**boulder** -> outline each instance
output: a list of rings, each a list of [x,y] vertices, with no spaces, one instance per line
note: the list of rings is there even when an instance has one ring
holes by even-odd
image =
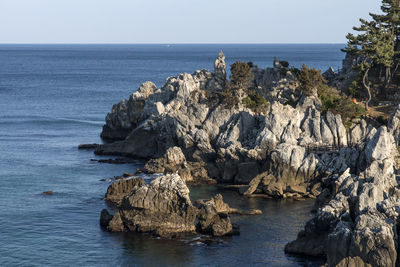
[[[219,237],[220,236],[230,235],[234,234],[232,225],[230,219],[228,215],[231,211],[231,208],[227,204],[223,202],[222,196],[219,194],[207,201],[201,201],[196,204],[199,206],[198,220],[197,229],[200,233],[208,234]]]
[[[283,196],[283,186],[281,183],[277,182],[273,182],[267,185],[268,186],[263,187],[263,191],[267,194],[273,197],[279,198]]]
[[[189,190],[178,174],[168,174],[155,179],[149,184],[142,184],[133,188],[129,194],[124,197],[118,211],[109,223],[108,228],[111,231],[128,231],[147,232],[162,236],[168,236],[185,232],[193,232],[195,229],[194,223],[196,218],[197,210],[192,204],[189,197]]]

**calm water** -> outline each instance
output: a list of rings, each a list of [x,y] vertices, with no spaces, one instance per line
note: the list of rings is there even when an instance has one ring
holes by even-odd
[[[312,202],[273,201],[238,198],[235,192],[223,192],[224,197],[233,207],[263,209],[264,215],[257,217],[233,217],[241,226],[241,236],[223,239],[223,243],[208,246],[176,240],[157,240],[144,235],[126,234],[111,234],[101,230],[98,223],[100,210],[105,207],[102,198],[109,184],[99,179],[116,176],[126,171],[134,171],[143,163],[120,165],[99,164],[89,160],[96,157],[89,151],[78,151],[76,147],[81,143],[101,142],[99,135],[106,114],[113,104],[128,96],[144,81],[151,80],[160,86],[167,76],[203,68],[212,69],[213,61],[221,48],[225,52],[228,65],[237,60],[252,61],[262,67],[271,66],[274,55],[298,67],[303,63],[326,70],[330,65],[337,69],[343,56],[339,49],[344,45],[173,45],[169,47],[163,45],[0,45],[0,234],[0,258],[2,266],[43,266],[109,266],[113,265],[134,266],[154,265],[175,266],[241,266],[245,265],[296,266],[317,264],[310,260],[295,258],[283,253],[284,244],[293,239],[310,217],[309,212]],[[192,188],[192,198],[212,196],[217,190],[212,187]],[[40,193],[49,190],[56,192],[51,196],[44,196]]]

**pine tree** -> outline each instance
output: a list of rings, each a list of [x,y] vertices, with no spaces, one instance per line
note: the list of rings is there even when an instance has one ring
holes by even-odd
[[[386,29],[390,30],[394,33],[396,40],[396,45],[399,45],[400,39],[400,0],[382,0],[381,10],[384,14],[376,14],[370,13],[370,15],[373,19],[375,21],[382,24]]]
[[[383,26],[387,32],[392,32],[394,36],[393,35],[394,41],[394,56],[393,54],[394,71],[391,71],[391,69],[385,65],[385,81],[384,86],[385,88],[390,85],[392,79],[398,68],[400,64],[400,0],[382,0],[381,10],[384,14],[376,14],[370,13],[370,15],[373,19],[375,21]]]
[[[346,37],[348,41],[347,47],[342,50],[356,57],[358,61],[356,68],[363,74],[363,84],[367,91],[368,95],[368,99],[366,102],[365,107],[368,111],[368,105],[372,97],[369,79],[369,73],[372,67],[385,66],[388,75],[390,76],[390,71],[393,64],[395,52],[394,49],[394,34],[392,30],[387,28],[380,22],[372,21],[370,22],[360,18],[361,26],[359,27],[354,27],[352,28],[360,34],[356,35],[349,33]]]
[[[254,75],[251,72],[251,67],[249,64],[242,62],[236,62],[231,65],[231,74],[230,78],[235,88],[240,89],[246,90],[251,86],[254,79]]]

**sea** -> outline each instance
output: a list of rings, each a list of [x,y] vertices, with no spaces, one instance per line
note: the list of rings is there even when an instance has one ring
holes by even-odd
[[[144,162],[138,160],[120,165],[99,163],[91,159],[109,159],[104,156],[95,156],[92,151],[78,150],[78,145],[84,143],[101,143],[100,134],[106,115],[114,104],[127,97],[144,82],[149,80],[161,87],[167,77],[202,69],[212,70],[214,61],[221,50],[225,53],[227,66],[237,61],[252,62],[262,68],[271,67],[274,57],[287,61],[293,66],[299,68],[304,64],[326,71],[330,66],[339,70],[344,55],[340,50],[345,44],[220,44],[198,45],[194,44],[104,45],[0,45],[0,266],[319,266],[323,261],[316,259],[284,254],[284,245],[294,239],[310,218],[313,201],[303,201],[252,199],[243,198],[233,191],[222,191],[214,186],[203,186],[191,187],[191,199],[206,198],[221,192],[226,202],[236,208],[247,209],[254,208],[263,210],[262,216],[233,216],[232,221],[240,225],[240,235],[221,239],[213,243],[205,244],[192,237],[180,239],[159,239],[143,234],[105,232],[99,225],[100,211],[106,207],[103,198],[112,177],[143,167]],[[44,191],[53,191],[54,195],[43,195]]]

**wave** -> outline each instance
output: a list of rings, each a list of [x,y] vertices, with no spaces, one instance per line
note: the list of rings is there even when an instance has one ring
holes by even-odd
[[[30,124],[42,124],[46,125],[51,124],[62,124],[71,123],[75,124],[98,125],[103,125],[105,121],[93,120],[81,119],[69,118],[59,117],[39,116],[1,116],[0,119],[0,125],[7,125]]]

